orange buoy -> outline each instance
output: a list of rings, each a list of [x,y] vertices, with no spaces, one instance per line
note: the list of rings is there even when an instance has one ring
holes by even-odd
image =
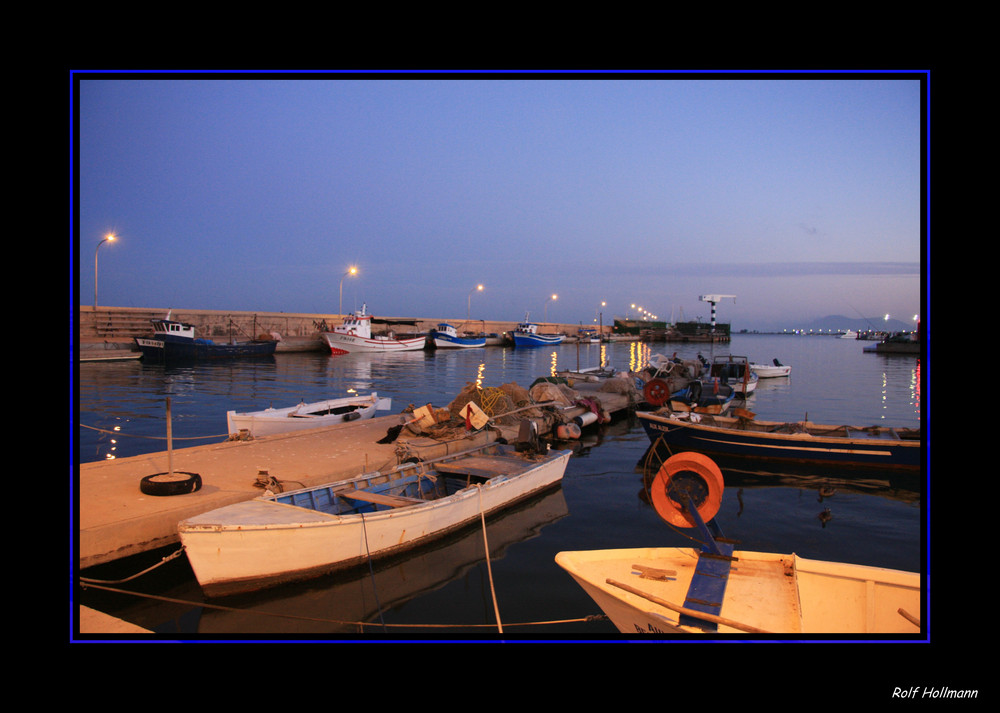
[[[721,471],[715,462],[702,454],[691,452],[684,452],[675,455],[666,460],[657,473],[650,487],[650,497],[656,511],[667,523],[680,527],[696,527],[697,523],[688,509],[688,498],[693,504],[702,520],[707,522],[715,516],[721,506],[724,481]]]
[[[643,386],[643,394],[646,401],[652,405],[659,406],[666,402],[670,395],[670,388],[667,382],[658,378],[653,378]]]

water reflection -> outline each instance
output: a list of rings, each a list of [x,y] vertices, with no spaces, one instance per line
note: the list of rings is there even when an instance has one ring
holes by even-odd
[[[390,611],[427,592],[438,589],[484,564],[484,536],[479,522],[460,533],[423,548],[413,554],[376,563],[374,572],[359,568],[347,573],[282,587],[257,594],[218,600],[232,608],[221,610],[207,607],[202,610],[197,629],[198,633],[209,634],[238,631],[247,634],[261,633],[322,634],[383,633],[383,617],[393,618]],[[567,516],[568,509],[561,487],[556,488],[486,521],[490,561],[502,559],[510,547],[538,535],[543,528]],[[494,623],[489,621],[462,621],[465,625]],[[389,633],[406,632],[402,628],[387,626]],[[479,592],[480,596],[489,596],[489,590]]]

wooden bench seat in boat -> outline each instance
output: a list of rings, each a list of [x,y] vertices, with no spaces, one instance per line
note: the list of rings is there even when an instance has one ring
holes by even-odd
[[[388,505],[392,507],[402,507],[425,502],[423,499],[375,493],[363,490],[351,489],[353,490],[337,491],[335,495],[351,499],[380,504]]]

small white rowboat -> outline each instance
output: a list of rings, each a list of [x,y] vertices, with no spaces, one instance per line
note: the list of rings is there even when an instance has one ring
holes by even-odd
[[[379,398],[375,391],[368,396],[347,397],[300,404],[284,408],[269,408],[252,412],[227,411],[228,432],[232,435],[245,430],[252,436],[256,437],[310,429],[339,424],[345,422],[372,418],[376,410],[391,410],[391,398]]]
[[[265,588],[363,564],[371,558],[389,556],[430,541],[560,483],[572,451],[554,451],[543,454],[519,452],[511,445],[490,444],[465,452],[423,462],[403,464],[386,473],[375,472],[326,485],[259,497],[188,518],[177,525],[180,539],[195,575],[207,597]]]

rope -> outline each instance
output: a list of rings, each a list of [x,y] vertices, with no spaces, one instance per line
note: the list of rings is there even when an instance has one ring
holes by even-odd
[[[385,629],[385,623],[381,606],[379,601],[371,554],[368,542],[366,523],[364,513],[359,513],[361,517],[368,565],[377,609],[383,630]]]
[[[84,424],[78,424],[80,428],[85,428],[117,437],[123,437],[142,438],[154,440],[169,440],[165,437],[147,436],[123,433],[95,427]],[[231,435],[227,433],[225,434],[200,436],[186,437],[174,437],[170,440],[176,441],[183,440],[196,440],[210,438],[227,438]]]
[[[453,625],[423,624],[376,624],[369,622],[354,621],[309,617],[263,611],[249,610],[205,602],[197,602],[164,596],[140,593],[88,582],[82,586],[120,594],[126,594],[179,605],[235,612],[243,614],[254,614],[271,617],[328,624],[345,625],[361,627],[370,626],[383,626],[383,628],[418,628],[433,629],[456,628],[493,628],[495,624],[471,624]],[[600,614],[570,619],[536,621],[530,622],[508,623],[507,627],[516,627],[597,622],[609,620],[606,615]]]
[[[485,516],[482,504],[482,484],[477,482],[476,486],[479,494],[480,512],[483,533],[485,554],[488,576],[497,624],[499,633],[503,634],[503,628],[499,612],[492,573],[487,536],[486,527]]]
[[[102,583],[107,584],[118,584],[127,582],[153,570],[180,556],[183,552],[183,546],[174,553],[163,558],[160,562],[149,567],[148,568],[126,578],[115,580],[103,580],[81,577],[79,581],[92,584]]]

